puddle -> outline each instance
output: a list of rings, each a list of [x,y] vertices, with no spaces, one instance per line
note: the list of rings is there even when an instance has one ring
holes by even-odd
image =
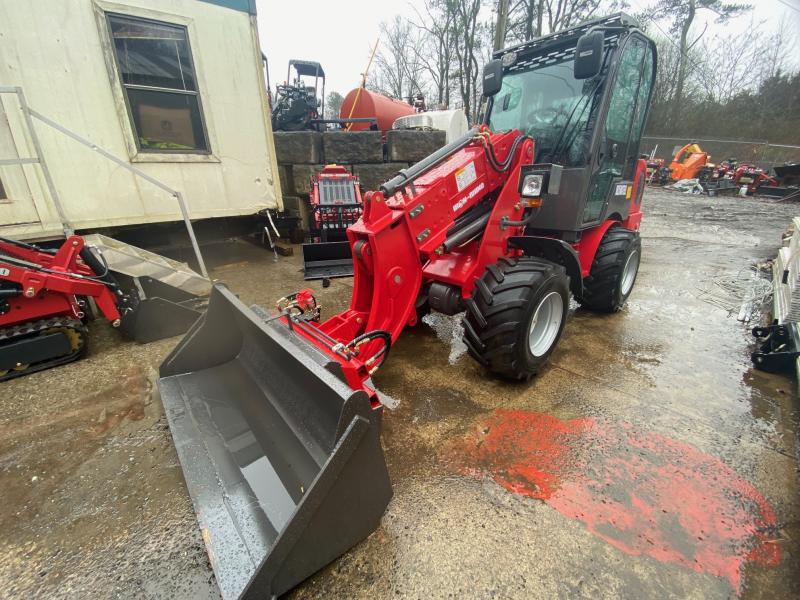
[[[431,327],[439,340],[450,348],[448,359],[450,365],[455,364],[460,358],[466,354],[467,348],[462,339],[463,331],[461,322],[465,313],[461,313],[451,316],[445,314],[432,312],[426,315],[422,319],[423,323]]]
[[[451,448],[449,463],[458,472],[478,478],[489,477],[512,493],[544,501],[564,515],[583,522],[590,532],[627,554],[644,555],[728,580],[736,592],[740,590],[742,566],[749,560],[766,566],[777,566],[781,560],[775,511],[758,490],[721,461],[694,448],[654,432],[641,431],[629,424],[589,418],[565,420],[535,412],[499,410]]]
[[[413,404],[413,411],[412,424],[418,424],[435,423],[450,417],[460,418],[476,416],[482,409],[464,393],[451,387],[433,386],[425,389]]]

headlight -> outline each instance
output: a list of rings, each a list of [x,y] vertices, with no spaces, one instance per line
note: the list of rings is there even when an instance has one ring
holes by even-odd
[[[526,197],[538,197],[541,195],[544,176],[541,174],[529,174],[524,177],[521,193],[521,196]]]

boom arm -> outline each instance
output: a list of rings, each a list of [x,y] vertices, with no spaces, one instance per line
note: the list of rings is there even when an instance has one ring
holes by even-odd
[[[469,298],[478,276],[501,256],[508,255],[507,238],[521,234],[525,226],[520,224],[525,211],[517,190],[521,164],[533,161],[533,141],[516,131],[493,133],[483,126],[471,132],[473,137],[448,154],[438,156],[436,163],[427,165],[427,171],[415,177],[396,178],[383,187],[393,195],[386,196],[380,191],[365,194],[362,218],[347,231],[354,260],[354,285],[350,308],[319,324],[310,320],[293,319],[293,329],[340,363],[351,388],[367,390],[375,404],[376,396],[367,380],[384,359],[392,342],[396,340],[405,326],[416,323],[415,303],[424,283],[438,281],[458,288],[462,298]]]

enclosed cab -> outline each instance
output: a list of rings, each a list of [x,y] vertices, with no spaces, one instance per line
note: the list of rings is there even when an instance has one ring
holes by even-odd
[[[552,201],[545,201],[528,230],[574,242],[579,240],[581,233],[610,219],[622,221],[628,217],[634,186],[640,198],[644,187],[634,180],[639,160],[639,148],[656,71],[656,52],[654,43],[639,30],[634,19],[622,14],[594,21],[494,53],[502,66],[502,83],[498,92],[489,99],[485,121],[493,131],[518,129],[535,140],[535,163],[561,165],[560,186]]]

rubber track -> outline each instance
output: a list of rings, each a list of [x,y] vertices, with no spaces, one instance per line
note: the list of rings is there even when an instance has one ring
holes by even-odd
[[[0,329],[0,345],[26,337],[31,337],[40,332],[55,327],[63,327],[72,329],[78,332],[83,343],[77,351],[65,356],[33,365],[21,371],[11,370],[5,375],[0,376],[0,382],[36,372],[76,360],[84,355],[87,349],[87,338],[88,330],[81,321],[68,317],[52,317],[52,318],[22,323],[11,327]]]

